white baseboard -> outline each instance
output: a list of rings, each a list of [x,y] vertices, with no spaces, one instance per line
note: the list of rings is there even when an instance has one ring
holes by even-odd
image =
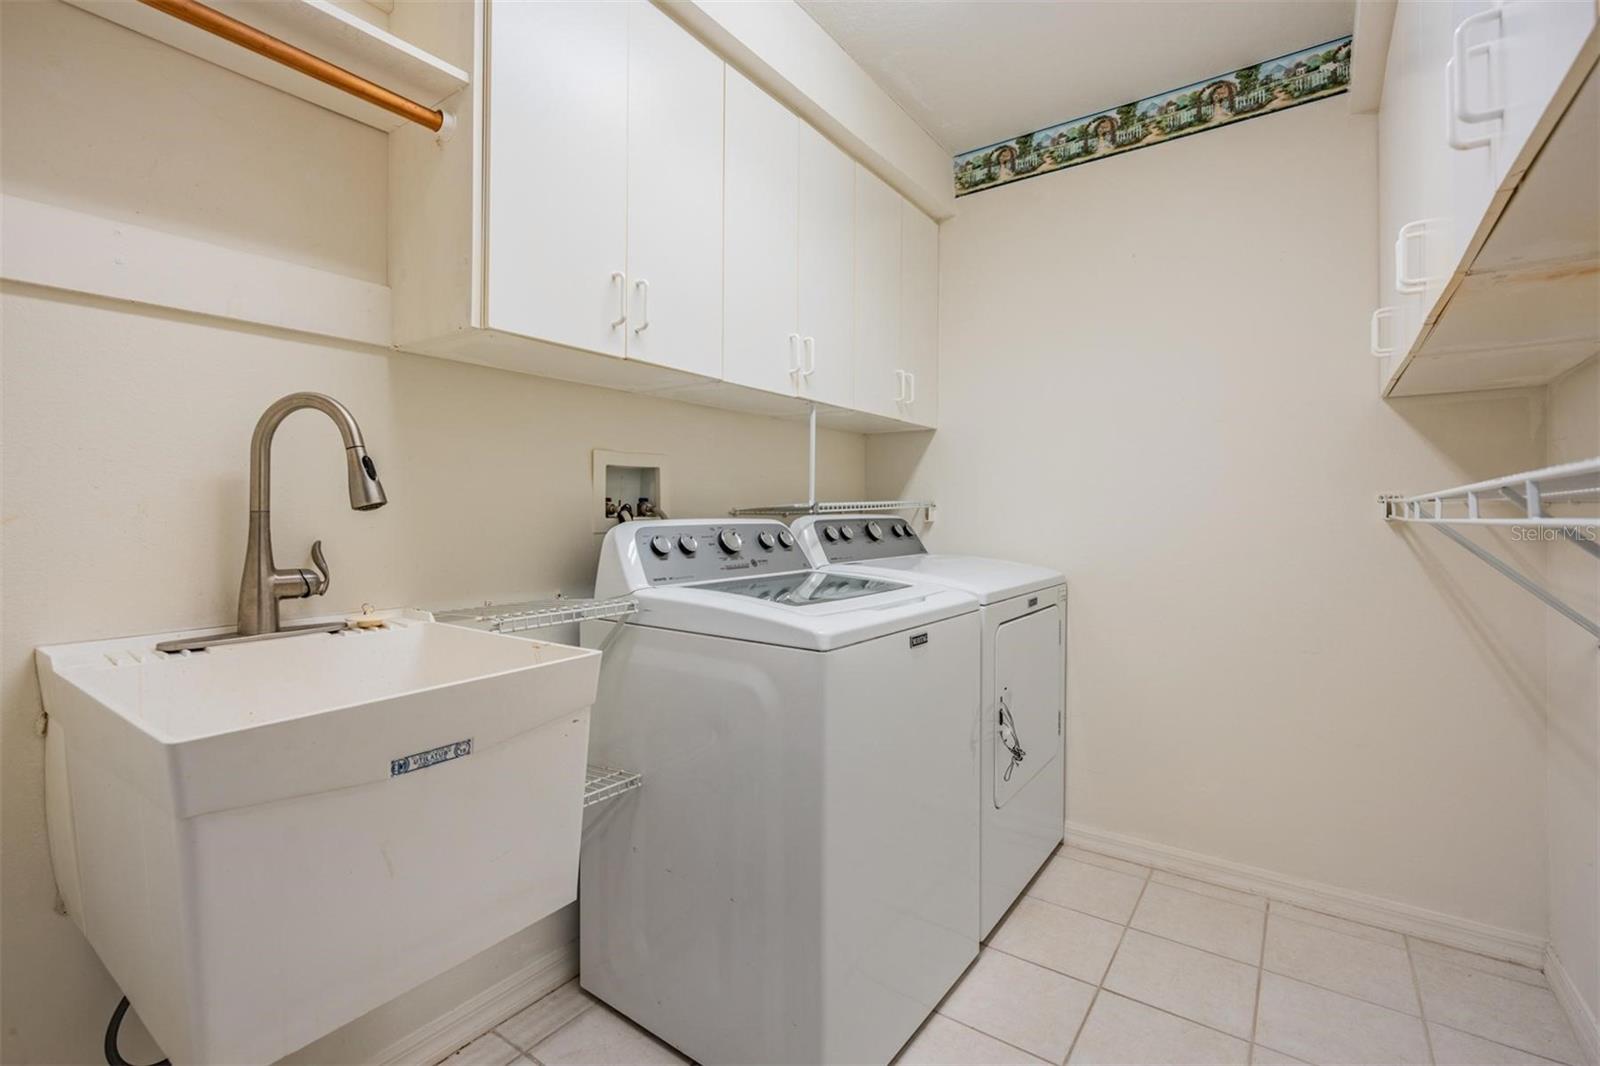
[[[571,942],[547,952],[482,992],[396,1041],[373,1058],[383,1066],[415,1066],[434,1063],[556,989],[576,975],[578,970],[577,942]]]
[[[1114,833],[1067,822],[1066,839],[1069,844],[1174,873],[1186,875],[1343,918],[1421,937],[1432,941],[1538,969],[1545,967],[1546,941],[1541,937],[1506,929],[1391,900]]]
[[[1600,1022],[1580,993],[1553,947],[1546,947],[1544,968],[1546,977],[1558,1001],[1567,1015],[1587,1062],[1592,1066],[1600,1063]]]

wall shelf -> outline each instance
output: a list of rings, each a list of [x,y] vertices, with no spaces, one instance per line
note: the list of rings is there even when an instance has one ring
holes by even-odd
[[[842,501],[807,503],[799,502],[732,509],[729,514],[736,517],[770,516],[783,518],[807,515],[882,513],[924,510],[931,512],[935,505],[928,501],[890,500],[870,500],[866,501]]]
[[[643,782],[641,773],[591,764],[587,767],[583,805],[586,808],[616,797],[628,791],[641,787]]]
[[[433,109],[469,84],[468,73],[390,33],[387,29],[326,0],[207,0],[210,7]],[[217,65],[386,132],[403,125],[407,120],[134,0],[66,0],[77,7]]]
[[[509,634],[594,620],[616,620],[630,617],[638,612],[637,604],[632,598],[621,597],[606,599],[557,599],[496,604],[434,612],[434,618],[439,622],[505,634]]]

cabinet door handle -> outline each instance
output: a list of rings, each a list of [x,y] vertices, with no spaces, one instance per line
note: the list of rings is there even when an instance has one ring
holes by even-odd
[[[1395,347],[1392,343],[1386,347],[1380,344],[1381,324],[1384,320],[1391,319],[1397,309],[1391,306],[1375,308],[1370,320],[1370,351],[1372,356],[1382,358],[1394,354]]]
[[[804,367],[801,371],[801,376],[808,379],[814,372],[816,367],[815,344],[815,338],[808,336],[803,339],[803,350],[805,354]]]
[[[1395,244],[1395,287],[1400,294],[1412,294],[1424,292],[1428,285],[1429,280],[1427,276],[1412,277],[1407,269],[1408,257],[1408,248],[1412,241],[1418,242],[1426,254],[1426,231],[1428,220],[1420,220],[1407,223],[1400,228]]]
[[[1469,31],[1478,24],[1494,20],[1499,26],[1499,31],[1503,31],[1502,10],[1498,0],[1493,7],[1464,18],[1454,30],[1452,42],[1452,58],[1446,69],[1450,71],[1451,85],[1454,91],[1453,112],[1460,122],[1480,123],[1503,117],[1505,107],[1496,103],[1482,110],[1472,108],[1467,99],[1464,82],[1469,57],[1483,53],[1489,54],[1492,75],[1496,52],[1491,41],[1468,47],[1466,40]]]
[[[635,282],[635,287],[640,297],[639,302],[641,323],[633,328],[636,335],[641,333],[650,326],[648,305],[649,283],[647,279],[640,279]]]
[[[1493,142],[1493,134],[1485,134],[1472,137],[1461,136],[1458,102],[1461,91],[1455,59],[1446,61],[1445,69],[1446,81],[1446,124],[1447,142],[1453,149],[1465,151],[1487,146]]]
[[[894,401],[896,404],[907,402],[907,375],[905,371],[897,369],[894,372],[897,384],[896,394]]]
[[[914,404],[916,399],[916,377],[915,372],[905,372],[908,383],[908,394],[906,402],[910,404]]]
[[[801,374],[802,364],[800,352],[800,336],[796,333],[789,333],[788,338],[788,347],[789,359],[788,372],[792,377]]]
[[[611,327],[615,329],[623,325],[627,319],[626,294],[627,290],[625,273],[619,272],[612,272],[610,276],[617,290],[617,313],[618,317],[611,322]]]

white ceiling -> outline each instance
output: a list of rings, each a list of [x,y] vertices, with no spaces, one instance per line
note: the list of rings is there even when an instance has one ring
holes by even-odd
[[[802,7],[928,132],[954,154],[1171,89],[1351,33],[1355,0],[898,0],[798,0]]]

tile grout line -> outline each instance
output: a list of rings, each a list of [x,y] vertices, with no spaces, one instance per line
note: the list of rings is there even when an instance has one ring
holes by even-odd
[[[498,1027],[490,1030],[518,1049],[519,1053],[525,1055],[537,1063],[539,1061],[534,1054],[534,1047],[547,1041],[593,1009],[600,1001],[589,996],[590,1001],[572,1016],[562,1023],[541,1036],[527,1047],[523,1047],[504,1034],[500,1033]],[[552,995],[564,984],[546,995]],[[541,1001],[547,997],[541,997],[535,1004]]]
[[[1269,900],[1262,916],[1262,935],[1256,970],[1256,984],[1252,1015],[1247,1061],[1253,1065],[1254,1061],[1259,1027],[1261,997],[1265,971],[1265,953],[1268,935],[1268,925],[1271,913],[1271,905]]]
[[[1408,966],[1412,977],[1414,992],[1416,996],[1422,1030],[1430,1063],[1437,1063],[1432,1043],[1432,1039],[1427,1017],[1425,1003],[1420,983],[1420,978],[1412,952],[1410,936],[1403,936]]]
[[[1065,1066],[1083,1033],[1117,957],[1153,875],[1152,870],[1146,873],[1133,907],[1129,911],[1127,920],[1122,925],[1122,930],[1116,945],[1096,986],[1090,1001],[1061,1062],[1061,1066]]]
[[[1408,959],[1412,962],[1413,979],[1416,984],[1420,1008],[1424,1010],[1424,1032],[1429,1044],[1430,1056],[1432,1051],[1430,1024],[1436,1024],[1443,1028],[1480,1040],[1486,1041],[1548,1062],[1557,1063],[1562,1061],[1549,1058],[1541,1052],[1509,1043],[1503,1036],[1491,1036],[1469,1030],[1461,1026],[1438,1022],[1430,1023],[1426,1018],[1425,1010],[1422,1006],[1420,979],[1411,950],[1411,938],[1408,934],[1406,938]],[[1434,961],[1474,974],[1490,977],[1536,989],[1542,988],[1498,973],[1478,969],[1435,956]],[[1551,992],[1548,987],[1543,987],[1542,991]],[[1571,1027],[1568,1019],[1569,1032]]]
[[[1465,1030],[1458,1025],[1453,1025],[1441,1022],[1429,1022],[1429,1026],[1436,1026],[1443,1029],[1478,1040],[1482,1040],[1537,1059],[1542,1063],[1547,1063],[1551,1066],[1574,1066],[1559,1060],[1551,1059],[1544,1055],[1527,1049],[1504,1043],[1504,1041]]]
[[[985,1038],[999,1043],[1040,1061],[1046,1061],[1033,1052],[993,1034],[966,1023],[949,1015],[944,1014],[936,1009],[930,1017],[937,1016],[958,1026]],[[926,1020],[918,1030],[919,1035],[926,1024]],[[904,1053],[903,1047],[899,1055]],[[908,1041],[907,1046],[913,1041]]]

